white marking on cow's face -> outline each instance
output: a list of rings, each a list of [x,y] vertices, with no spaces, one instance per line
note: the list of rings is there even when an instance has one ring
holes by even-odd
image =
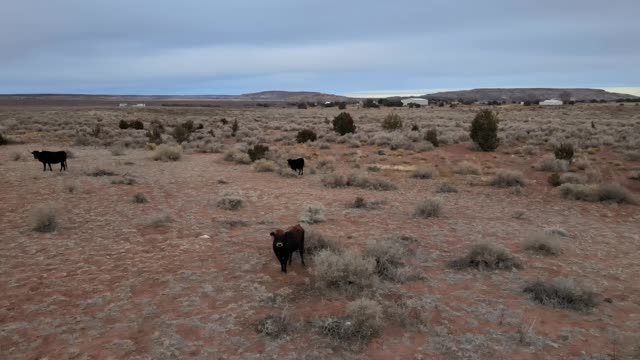
[[[278,242],[277,244],[276,242],[276,247],[282,247],[283,245],[283,243],[282,242]]]

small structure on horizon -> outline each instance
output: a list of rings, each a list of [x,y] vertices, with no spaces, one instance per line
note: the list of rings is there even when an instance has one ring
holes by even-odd
[[[561,100],[553,99],[549,99],[540,102],[539,105],[544,106],[554,106],[563,105],[563,103]]]
[[[142,103],[138,103],[138,104],[131,105],[134,107],[146,107],[146,104]]]
[[[122,107],[126,107],[129,105],[126,103],[121,103],[117,106]]]
[[[414,103],[422,105],[427,106],[429,105],[429,101],[428,99],[418,98],[410,98],[406,99],[402,99],[403,106],[407,106],[410,103]]]

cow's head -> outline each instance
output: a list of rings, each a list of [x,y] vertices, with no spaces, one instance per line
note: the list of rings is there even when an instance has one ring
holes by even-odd
[[[273,243],[275,247],[280,248],[284,246],[284,232],[281,230],[277,230],[275,231],[270,233],[270,234],[273,239]]]
[[[35,159],[38,159],[38,156],[40,152],[38,151],[33,151],[31,152]]]

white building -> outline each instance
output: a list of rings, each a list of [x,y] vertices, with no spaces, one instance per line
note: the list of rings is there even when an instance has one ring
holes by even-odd
[[[135,107],[146,107],[146,104],[142,103],[139,103],[131,106]]]
[[[563,103],[561,100],[553,99],[549,99],[547,100],[541,101],[539,104],[543,106],[552,106],[563,105]]]
[[[419,104],[424,106],[428,106],[429,102],[428,99],[418,98],[411,98],[407,99],[402,99],[403,106],[407,106],[410,103],[414,103]]]
[[[127,107],[128,104],[126,103],[121,103],[120,102],[119,107]]]

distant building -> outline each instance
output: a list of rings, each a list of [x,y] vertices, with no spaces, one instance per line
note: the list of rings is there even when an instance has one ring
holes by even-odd
[[[408,99],[402,99],[403,106],[407,106],[410,103],[414,103],[426,106],[430,105],[428,99],[418,98],[410,98]]]
[[[120,102],[119,107],[126,107],[129,105],[126,103],[121,103]]]
[[[550,100],[545,100],[540,102],[539,105],[546,106],[552,106],[563,105],[563,103],[561,100],[553,99],[548,99]]]
[[[146,107],[146,104],[142,103],[139,103],[131,106],[135,107]]]

